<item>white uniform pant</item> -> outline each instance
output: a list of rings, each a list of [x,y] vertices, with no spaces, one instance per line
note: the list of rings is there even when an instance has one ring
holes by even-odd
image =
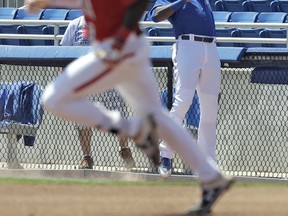
[[[216,45],[216,43],[210,43],[187,40],[178,40],[173,47],[173,55],[175,86],[176,89],[175,94],[175,99],[170,114],[172,118],[181,123],[182,123],[185,116],[192,102],[195,90],[196,88],[199,97],[200,109],[200,122],[198,130],[198,144],[203,150],[208,155],[217,161],[216,152],[216,126],[218,106],[218,95],[220,90],[221,74],[221,70],[220,61]],[[173,150],[164,141],[160,145],[161,157],[173,158]]]
[[[100,105],[87,100],[87,96],[104,91],[108,89],[115,88],[134,111],[136,116],[142,119],[149,114],[153,114],[157,125],[157,132],[160,138],[162,138],[179,153],[190,166],[199,173],[199,176],[202,181],[207,181],[211,180],[217,176],[219,172],[214,163],[206,159],[201,151],[188,132],[182,128],[181,124],[176,123],[163,108],[160,102],[156,80],[151,70],[151,65],[149,57],[150,45],[144,36],[137,37],[133,35],[129,37],[124,49],[124,54],[130,55],[127,58],[113,68],[107,68],[107,65],[97,58],[95,54],[100,45],[102,47],[108,46],[111,40],[104,41],[88,54],[72,62],[56,80],[46,88],[42,98],[42,103],[49,111],[62,118],[82,124],[88,127],[97,127],[107,131],[112,128],[118,128],[120,133],[132,137],[139,133],[141,121],[134,118],[127,120],[121,118],[118,111],[110,112]]]

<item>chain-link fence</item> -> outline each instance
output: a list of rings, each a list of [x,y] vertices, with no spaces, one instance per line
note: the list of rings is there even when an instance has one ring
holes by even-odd
[[[249,53],[238,63],[232,64],[222,63],[222,78],[221,91],[219,99],[219,112],[217,130],[217,152],[220,166],[225,171],[233,175],[255,177],[265,177],[288,178],[288,146],[287,137],[288,125],[287,121],[288,93],[288,88],[284,81],[288,75],[288,67],[286,69],[287,55],[279,53],[265,54]],[[78,130],[76,125],[59,119],[44,111],[41,123],[32,146],[26,146],[24,136],[13,144],[7,134],[1,134],[0,146],[1,169],[9,168],[9,156],[25,169],[77,169],[83,156],[78,138]],[[92,154],[95,164],[93,169],[109,171],[123,170],[123,162],[119,154],[119,141],[117,137],[108,133],[97,131],[96,128],[93,132],[92,145]],[[11,65],[1,64],[1,86],[5,83],[14,83],[18,81],[34,82],[43,88],[59,74],[61,67]],[[131,109],[121,100],[117,94],[107,92],[99,96],[93,97],[93,99],[102,102],[110,109],[119,108],[123,114],[128,117],[133,114]],[[133,141],[129,141],[136,164],[132,171],[139,172],[155,172],[146,157],[134,147]],[[159,86],[159,94],[167,89],[167,82],[170,78],[167,67],[153,67]],[[175,174],[192,174],[189,169],[177,155],[173,160],[173,170]],[[194,136],[197,136],[197,129],[186,120],[186,126],[190,129]],[[198,113],[195,118],[200,118]]]

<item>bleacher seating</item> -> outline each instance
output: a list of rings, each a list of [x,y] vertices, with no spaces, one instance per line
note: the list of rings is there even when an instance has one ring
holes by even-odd
[[[15,19],[31,20],[40,20],[40,19],[42,15],[44,10],[40,10],[39,13],[28,13],[24,10],[26,9],[18,9],[16,13]]]
[[[230,18],[229,22],[253,22],[251,23],[255,22],[259,13],[257,12],[233,12],[230,17]]]
[[[147,30],[149,31],[147,32],[148,36],[152,36],[167,37],[175,37],[174,30],[171,28],[155,28],[156,27]],[[153,45],[171,45],[174,43],[172,42],[154,42]]]
[[[239,37],[239,30],[238,32],[237,28],[217,28],[216,31],[216,37]],[[217,46],[224,47],[240,47],[240,44],[234,43],[223,43],[217,42]]]
[[[236,12],[240,12],[251,11],[251,5],[249,1],[245,0],[237,0],[239,1],[231,0],[217,0],[219,1],[215,2],[215,10],[218,11],[223,11]]]
[[[274,8],[275,6],[277,9],[277,11],[284,12],[288,13],[288,0],[276,0],[274,1],[276,2],[272,3]]]
[[[286,29],[266,29],[268,33],[268,37],[271,38],[287,38],[287,33]],[[284,44],[269,44],[269,47],[275,47],[284,48],[288,45]]]
[[[266,1],[260,0],[241,0],[237,1],[229,0],[209,0],[212,7],[216,9],[213,12],[215,22],[256,22],[279,23],[288,22],[287,12],[279,12],[281,7],[281,11],[286,10],[285,5],[288,9],[288,0],[270,0]],[[45,9],[36,14],[32,14],[26,13],[25,9],[9,8],[0,8],[0,19],[13,19],[36,20],[72,20],[83,15],[82,11],[78,9]],[[0,33],[15,34],[53,34],[53,26],[33,26],[29,25],[25,26],[13,25],[2,25],[0,28]],[[53,45],[53,40],[35,40],[1,39],[0,44],[17,45]],[[142,29],[147,33],[148,36],[163,36],[174,37],[174,32],[172,28],[146,27]],[[216,28],[216,37],[240,37],[238,30],[235,28]],[[278,34],[280,38],[284,38],[284,34],[282,30],[280,31],[271,31],[270,36],[275,38]],[[235,43],[217,43],[218,46],[243,46],[243,44]],[[172,45],[174,42],[153,42],[153,45]],[[59,26],[59,33],[63,35],[67,27],[67,26]],[[250,31],[246,28],[244,33],[242,28],[242,35],[247,33],[248,36]],[[267,5],[271,6],[271,11],[279,11],[277,12],[268,12]],[[150,8],[154,4],[155,0],[151,0],[149,4]],[[146,12],[142,18],[143,21],[147,21]],[[258,8],[262,7],[265,9],[254,9],[256,4]],[[251,30],[251,36],[257,36],[252,32],[256,30]],[[277,47],[283,45],[276,45],[272,45]],[[247,43],[246,45],[250,46],[252,45]]]
[[[279,12],[261,12],[257,17],[256,23],[257,22],[274,23],[283,23],[287,15],[287,13]]]
[[[71,9],[68,13],[66,19],[69,20],[73,20],[83,15],[83,14],[82,10],[78,9]]]
[[[65,20],[67,18],[69,10],[67,9],[45,9],[40,19],[43,20]]]
[[[248,38],[268,38],[268,31],[266,29],[262,28],[255,28],[251,29],[243,28],[238,28],[239,33],[239,37],[243,38],[247,37]],[[255,43],[241,43],[240,46],[243,47],[248,47],[246,48],[253,47],[265,47],[269,46],[267,44]]]
[[[0,25],[0,33],[5,34],[24,34],[24,26],[22,25]],[[0,39],[1,45],[27,45],[26,40],[14,39]]]
[[[40,25],[25,25],[24,28],[24,33],[27,34],[40,34],[52,35],[53,33],[53,28],[52,26]],[[55,43],[51,40],[38,40],[32,39],[34,40],[27,39],[27,45],[34,46],[39,45],[37,46],[43,45],[41,46],[48,45],[52,45]]]
[[[16,14],[17,10],[16,8],[0,8],[0,19],[14,19]]]
[[[249,1],[251,4],[252,11],[259,12],[271,12],[273,11],[271,5],[271,3],[275,0],[249,0]]]
[[[229,18],[230,20],[231,12],[225,11],[224,11],[213,11],[213,14],[215,22],[228,22]]]

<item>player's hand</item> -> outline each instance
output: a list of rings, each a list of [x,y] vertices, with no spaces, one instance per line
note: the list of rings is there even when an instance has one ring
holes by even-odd
[[[111,66],[115,65],[116,64],[121,60],[123,56],[122,54],[122,50],[125,44],[126,40],[130,34],[131,32],[132,31],[124,27],[121,27],[117,32],[114,37],[113,40],[111,47],[107,50],[99,50],[96,54],[98,58],[102,59],[105,63],[110,65]]]
[[[111,49],[101,49],[96,52],[96,54],[97,58],[102,60],[102,61],[110,66],[114,66],[116,64],[120,61],[122,57],[121,50],[114,49],[110,48]]]
[[[39,12],[40,9],[45,8],[49,6],[49,1],[47,0],[25,0],[26,10],[29,13],[35,13]]]

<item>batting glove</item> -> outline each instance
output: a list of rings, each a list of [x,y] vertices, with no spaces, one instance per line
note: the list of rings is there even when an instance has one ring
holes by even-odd
[[[109,50],[101,50],[97,52],[97,57],[101,59],[106,63],[110,65],[113,65],[119,62],[122,58],[122,50],[125,44],[126,40],[130,34],[131,32],[132,31],[124,27],[120,27],[118,31],[116,33],[114,37],[113,42]]]

